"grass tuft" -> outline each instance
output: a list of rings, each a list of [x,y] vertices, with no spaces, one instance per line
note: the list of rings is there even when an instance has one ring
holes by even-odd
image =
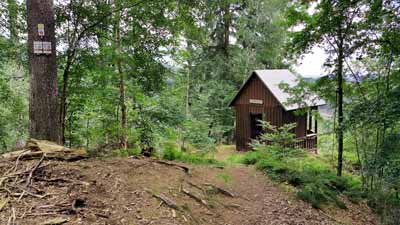
[[[178,148],[175,144],[167,143],[164,145],[164,149],[162,153],[162,158],[167,160],[174,161],[179,161],[187,163],[196,164],[203,164],[214,165],[223,166],[223,163],[213,158],[207,157],[207,155],[203,153],[198,153],[184,152],[179,149]]]

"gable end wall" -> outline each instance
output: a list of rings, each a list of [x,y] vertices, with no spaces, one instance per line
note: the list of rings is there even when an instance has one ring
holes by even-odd
[[[253,74],[241,91],[233,103],[236,113],[236,130],[235,135],[237,150],[249,150],[250,136],[251,133],[250,128],[250,113],[260,113],[264,115],[264,120],[269,121],[272,125],[279,126],[288,123],[298,123],[295,132],[297,137],[302,137],[306,135],[306,115],[297,116],[291,111],[285,111],[281,105],[275,97],[257,76]],[[262,105],[248,103],[250,99],[255,99],[264,101]]]

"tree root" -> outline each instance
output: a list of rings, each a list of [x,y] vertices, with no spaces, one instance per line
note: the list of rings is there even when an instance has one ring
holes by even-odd
[[[189,168],[185,166],[170,162],[161,160],[153,160],[153,162],[169,166],[177,167],[183,170],[186,174],[190,174],[190,168]]]
[[[206,200],[203,199],[197,196],[193,193],[190,192],[184,188],[182,188],[181,191],[188,196],[192,198],[196,201],[203,205],[207,208],[211,208],[210,207]]]
[[[145,188],[144,190],[150,194],[154,197],[158,199],[166,205],[171,208],[179,211],[182,211],[182,209],[172,200],[160,194],[160,195],[155,194],[154,192],[149,189]]]
[[[210,183],[205,183],[203,184],[212,188],[212,189],[221,194],[225,195],[229,197],[236,197],[236,195],[235,195],[229,191],[225,189],[222,188]]]
[[[203,192],[204,192],[203,188],[200,186],[190,181],[186,180],[186,184],[187,183],[192,186]]]

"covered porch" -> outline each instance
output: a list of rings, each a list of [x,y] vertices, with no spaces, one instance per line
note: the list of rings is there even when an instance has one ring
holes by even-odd
[[[301,137],[297,138],[297,141],[295,145],[296,148],[303,148],[308,149],[312,151],[317,152],[317,142],[318,124],[317,119],[315,115],[318,110],[318,108],[316,107],[312,107],[307,113],[306,132],[306,136]]]

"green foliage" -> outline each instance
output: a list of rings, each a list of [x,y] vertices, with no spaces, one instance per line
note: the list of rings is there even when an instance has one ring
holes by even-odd
[[[142,154],[142,150],[138,147],[136,147],[134,148],[122,149],[114,150],[113,152],[114,156],[121,157],[136,156],[140,156]]]
[[[192,119],[184,122],[183,127],[183,141],[186,141],[192,144],[195,148],[200,149],[207,151],[210,150],[215,149],[215,139],[208,134],[209,130],[208,124],[203,121],[200,121],[196,119]]]
[[[176,144],[171,142],[167,142],[164,146],[161,153],[163,159],[170,160],[180,161],[182,162],[194,164],[207,164],[218,165],[222,165],[224,164],[220,162],[213,158],[208,157],[204,152],[185,152],[179,149],[177,145]]]
[[[395,224],[399,216],[400,156],[399,150],[400,110],[400,46],[398,4],[393,1],[346,1],[342,0],[300,1],[273,0],[213,1],[147,1],[127,0],[97,2],[79,0],[55,3],[59,77],[59,92],[63,88],[63,75],[68,74],[66,125],[66,145],[73,147],[85,146],[94,153],[120,148],[121,135],[128,135],[129,149],[114,151],[119,156],[137,155],[144,149],[155,149],[166,159],[202,164],[219,164],[206,154],[218,144],[233,141],[234,113],[227,105],[252,70],[266,68],[277,69],[290,67],[301,54],[310,52],[315,45],[323,48],[329,56],[324,66],[329,75],[312,82],[299,78],[299,85],[293,89],[280,85],[292,95],[291,102],[303,105],[305,98],[316,92],[336,107],[336,75],[337,46],[342,39],[345,60],[344,71],[345,114],[344,169],[354,174],[338,178],[331,171],[337,159],[330,150],[336,146],[331,134],[338,128],[335,122],[326,123],[327,129],[318,129],[328,135],[318,137],[322,157],[310,157],[303,151],[291,147],[295,142],[291,124],[280,128],[264,124],[267,131],[260,139],[271,144],[266,146],[259,142],[253,142],[256,151],[242,155],[231,156],[228,161],[255,165],[278,181],[287,182],[299,188],[299,196],[317,207],[329,202],[341,203],[336,196],[341,193],[355,200],[368,194],[370,205],[387,218],[384,222]],[[0,31],[0,151],[9,151],[18,140],[26,138],[28,127],[28,91],[25,10],[24,4],[18,1],[10,0],[8,4],[0,4],[0,16],[3,22]],[[127,128],[121,129],[120,74],[124,81],[127,112]],[[121,11],[120,40],[116,40],[117,16]]]
[[[400,197],[398,193],[398,192],[392,190],[388,191],[381,189],[369,194],[368,199],[368,205],[374,209],[375,209],[375,212],[382,216],[382,220],[383,224],[393,225],[397,225],[400,220]]]
[[[262,127],[266,132],[260,135],[258,139],[252,141],[251,145],[255,150],[264,152],[266,151],[270,153],[279,158],[283,158],[292,155],[297,154],[301,152],[301,150],[294,148],[296,141],[296,134],[292,131],[296,127],[296,123],[286,124],[282,126],[278,127],[272,125],[266,121],[259,121]],[[264,143],[268,143],[267,145]]]
[[[178,160],[182,158],[182,151],[178,150],[178,148],[175,143],[171,142],[168,142],[164,144],[164,148],[162,153],[163,158],[167,160]]]
[[[337,1],[323,0],[316,3],[308,1],[294,1],[288,11],[288,26],[302,26],[300,30],[290,33],[289,37],[291,41],[288,47],[293,56],[309,52],[314,46],[318,45],[323,48],[329,55],[325,63],[326,68],[336,76],[341,69],[344,75],[344,92],[345,96],[344,109],[344,125],[336,126],[334,131],[345,129],[348,133],[344,145],[344,157],[345,169],[361,176],[363,191],[371,194],[380,193],[381,199],[381,205],[377,208],[384,209],[379,212],[385,217],[384,222],[390,224],[395,224],[399,221],[393,213],[398,213],[399,207],[390,203],[399,191],[394,187],[397,183],[399,175],[398,169],[399,165],[398,137],[393,138],[399,131],[399,68],[400,42],[399,29],[393,27],[393,24],[399,24],[398,5],[392,1]],[[337,80],[335,76],[329,75],[318,80],[313,87],[306,87],[316,89],[321,95],[326,97],[335,107],[337,94],[334,87]],[[341,55],[344,60],[344,69],[339,64],[339,50],[343,50]],[[303,93],[298,86],[293,92],[299,96]],[[329,145],[335,146],[335,142],[324,140]],[[331,157],[330,161],[336,161],[336,157]],[[327,145],[319,145],[327,149]],[[368,34],[380,34],[371,36]]]
[[[0,62],[0,153],[14,148],[17,142],[24,139],[27,134],[27,122],[28,124],[27,108],[28,104],[27,99],[27,81],[25,72],[22,68],[18,68],[17,64],[12,60],[8,62]]]
[[[255,151],[247,153],[241,158],[240,162],[241,162],[247,165],[254,165],[258,160],[259,159],[261,158],[260,153],[260,151]]]
[[[321,158],[307,154],[297,155],[293,155],[285,157],[278,156],[271,152],[260,150],[247,153],[241,157],[241,162],[245,164],[255,164],[256,168],[263,171],[275,181],[286,183],[298,188],[297,194],[299,198],[310,203],[313,207],[320,208],[327,204],[334,204],[341,208],[346,208],[345,204],[340,200],[339,195],[344,194],[351,200],[355,201],[362,197],[365,197],[361,191],[361,183],[359,179],[349,174],[341,177],[336,176],[334,169]]]

